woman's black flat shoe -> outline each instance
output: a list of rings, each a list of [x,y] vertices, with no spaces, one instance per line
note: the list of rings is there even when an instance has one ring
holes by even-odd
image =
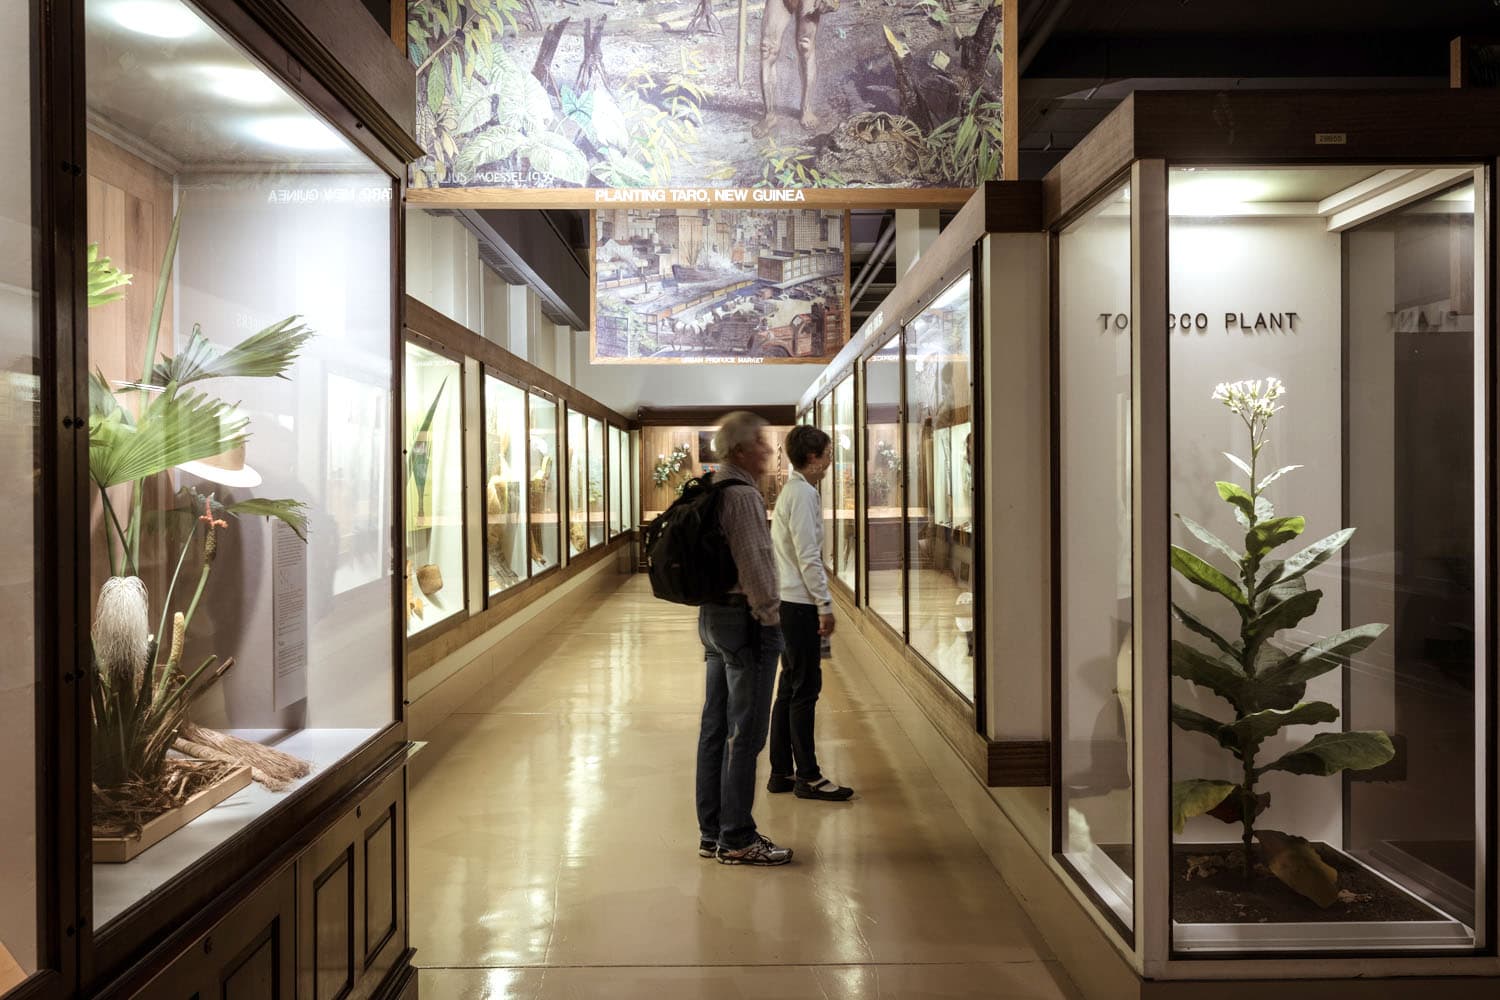
[[[850,799],[854,793],[852,788],[841,786],[825,777],[813,782],[796,779],[794,793],[799,798],[828,801],[844,801]]]

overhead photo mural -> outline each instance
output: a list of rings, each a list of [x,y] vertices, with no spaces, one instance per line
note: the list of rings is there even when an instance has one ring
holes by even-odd
[[[959,189],[1001,176],[1003,159],[1002,66],[1004,7],[997,0],[416,0],[408,6],[408,53],[418,69],[418,136],[431,154],[413,167],[412,186],[510,189],[707,187],[824,188],[883,187]]]
[[[835,355],[846,340],[847,267],[844,212],[812,209],[784,210],[621,208],[594,212],[594,273],[593,360],[601,362],[799,362],[824,363]]]

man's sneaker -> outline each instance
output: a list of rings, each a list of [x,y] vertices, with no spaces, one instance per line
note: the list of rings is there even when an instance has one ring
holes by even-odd
[[[845,801],[852,797],[854,789],[839,785],[825,776],[811,782],[798,778],[795,783],[794,794],[799,798],[829,801]]]
[[[700,858],[714,858],[717,853],[717,845],[715,841],[703,839],[700,839],[698,854]]]
[[[793,776],[772,774],[769,779],[766,787],[768,792],[773,793],[782,793],[793,791],[796,783]]]
[[[758,836],[757,840],[745,848],[734,850],[719,849],[717,859],[720,864],[731,865],[776,866],[788,863],[792,858],[793,853],[791,849],[777,846],[765,836]]]

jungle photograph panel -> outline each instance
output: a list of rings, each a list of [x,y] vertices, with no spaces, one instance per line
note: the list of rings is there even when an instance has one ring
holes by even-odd
[[[408,6],[408,50],[418,73],[418,137],[430,154],[413,166],[412,186],[528,189],[694,187],[838,188],[855,187],[967,188],[1002,175],[1001,0],[415,0]]]
[[[823,363],[834,357],[846,339],[846,296],[845,212],[825,210],[657,209],[602,209],[595,212],[593,360],[603,362],[790,362]]]

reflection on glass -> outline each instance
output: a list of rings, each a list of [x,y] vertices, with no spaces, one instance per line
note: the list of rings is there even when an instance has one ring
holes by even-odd
[[[831,576],[834,571],[834,561],[837,549],[834,524],[835,499],[838,477],[835,467],[824,478],[819,487],[823,514],[824,529],[823,533],[824,543],[822,556],[826,570]],[[815,425],[829,435],[830,441],[834,439],[835,432],[833,418],[833,398],[831,393],[818,402],[816,412],[817,420]]]
[[[0,192],[0,308],[0,478],[0,502],[7,515],[0,526],[0,553],[4,553],[4,569],[0,571],[0,628],[6,640],[6,655],[0,658],[0,759],[7,763],[0,791],[7,808],[0,812],[0,878],[6,905],[0,908],[0,993],[5,993],[38,968],[37,892],[36,683],[36,569],[41,562],[33,522],[39,478],[36,444],[40,414],[37,306],[32,256],[33,234],[31,167],[31,63],[26,42],[30,35],[30,4],[7,0],[0,4],[0,27],[4,27],[8,57],[0,61],[0,83],[7,98],[0,102],[0,133],[6,136],[9,181]]]
[[[952,515],[954,505],[968,511],[972,475],[970,327],[970,280],[967,274],[943,292],[907,326],[905,333],[905,388],[907,404],[907,548],[909,644],[968,700],[974,695],[973,532],[967,516],[956,522]],[[952,503],[956,485],[963,491],[961,504]],[[953,475],[955,461],[960,475]]]
[[[416,634],[464,610],[462,410],[462,363],[408,342],[406,346],[407,538],[407,634]]]
[[[401,612],[391,601],[389,514],[396,477],[386,462],[394,434],[391,290],[392,180],[184,4],[161,0],[145,22],[111,0],[86,0],[83,15],[88,118],[87,239],[97,248],[90,268],[89,369],[95,376],[89,459],[93,477],[89,587],[97,669],[94,679],[93,914],[100,927],[294,795],[308,773],[332,766],[393,719],[393,641]],[[200,791],[223,803],[192,823],[193,834],[149,847],[142,824],[157,817],[151,836],[181,821],[181,800]],[[135,712],[135,693],[147,669],[168,682],[153,687],[158,713]],[[262,101],[253,108],[227,97],[222,81],[231,76]],[[270,748],[287,755],[243,768]],[[174,28],[170,41],[148,29],[165,22]],[[26,238],[3,240],[2,261]],[[226,735],[263,745],[248,749]]]
[[[587,451],[586,424],[584,415],[569,408],[567,412],[567,442],[568,464],[567,470],[568,510],[567,536],[570,556],[580,555],[589,548],[587,523],[588,519],[586,464]]]
[[[589,417],[587,422],[588,444],[588,547],[599,545],[605,541],[605,460],[604,425],[598,418]]]
[[[623,522],[622,506],[623,494],[624,467],[622,463],[621,440],[623,432],[612,425],[607,428],[609,443],[609,536],[613,538],[621,533]]]
[[[1133,780],[1131,760],[1133,714],[1131,464],[1131,332],[1128,321],[1131,251],[1128,189],[1122,188],[1059,236],[1059,298],[1058,375],[1061,417],[1057,444],[1060,476],[1058,503],[1060,610],[1056,626],[1061,636],[1061,700],[1060,849],[1067,862],[1125,927],[1133,926]]]
[[[855,382],[852,373],[840,383],[834,393],[835,497],[836,501],[834,545],[836,551],[835,568],[837,577],[853,592],[856,586],[857,564],[856,497],[856,441]]]
[[[549,398],[532,392],[527,395],[530,417],[529,443],[530,447],[528,505],[530,519],[529,548],[532,574],[538,573],[558,565],[560,529],[559,490],[560,465],[558,459],[558,404]]]
[[[485,378],[486,538],[488,595],[497,594],[523,581],[529,575],[526,537],[527,515],[526,465],[527,457],[526,434],[527,407],[525,390],[487,374]]]
[[[900,422],[901,390],[901,337],[895,336],[865,363],[866,491],[865,534],[867,549],[867,605],[900,634],[905,635],[904,611],[902,513],[904,488],[902,426]]]
[[[1297,310],[1236,318],[1234,331],[1177,329],[1170,342],[1173,543],[1230,576],[1251,613],[1248,625],[1233,601],[1203,588],[1176,555],[1172,765],[1175,787],[1196,789],[1172,848],[1174,945],[1196,951],[1338,949],[1471,948],[1484,880],[1474,832],[1484,824],[1476,788],[1476,700],[1484,662],[1475,642],[1485,508],[1475,431],[1486,404],[1474,373],[1484,360],[1484,324],[1476,322],[1474,185],[1469,181],[1395,210],[1346,196],[1379,171],[1378,167],[1170,171],[1171,300],[1198,301],[1224,288],[1223,259],[1236,260],[1231,287],[1236,299]],[[1258,678],[1254,686],[1227,688],[1202,664],[1216,661]],[[1320,201],[1355,206],[1341,213],[1348,232],[1331,232]],[[1260,200],[1306,205],[1268,217],[1255,211]],[[1224,500],[1225,482],[1244,493],[1245,511]],[[1327,537],[1326,559],[1297,558]],[[1255,740],[1234,736],[1256,724]]]

